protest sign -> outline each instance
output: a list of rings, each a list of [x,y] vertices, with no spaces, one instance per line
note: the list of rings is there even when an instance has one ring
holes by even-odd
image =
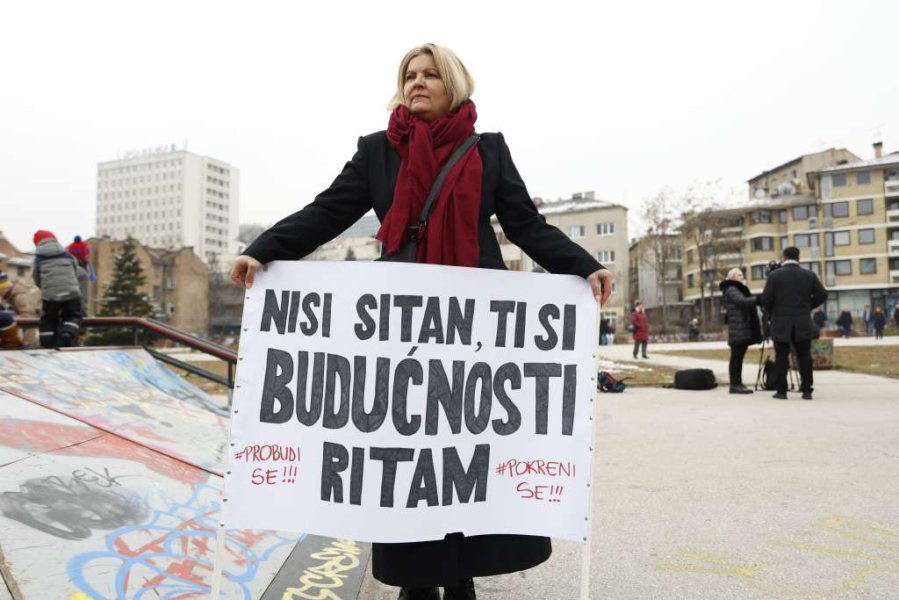
[[[399,542],[441,539],[450,532],[530,534],[583,540],[587,530],[595,384],[596,302],[587,283],[578,277],[413,264],[349,262],[278,262],[267,265],[246,294],[233,411],[223,522],[226,528],[291,530],[364,541]]]

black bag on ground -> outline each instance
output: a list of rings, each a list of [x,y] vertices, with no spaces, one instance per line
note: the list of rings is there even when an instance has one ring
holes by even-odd
[[[717,387],[717,382],[713,371],[709,369],[686,369],[676,371],[674,377],[674,389],[700,390],[707,390]]]
[[[376,261],[397,262],[416,262],[418,243],[424,232],[431,210],[436,199],[450,170],[467,151],[478,142],[480,136],[473,133],[457,148],[444,165],[433,183],[419,216],[418,222],[408,228],[405,242],[392,254],[388,254],[385,248],[381,257]]]

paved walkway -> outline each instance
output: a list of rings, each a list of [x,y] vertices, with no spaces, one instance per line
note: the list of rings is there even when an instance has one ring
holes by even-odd
[[[899,380],[831,371],[818,373],[814,402],[773,400],[768,392],[742,396],[727,394],[727,387],[701,392],[632,387],[622,394],[599,394],[591,582],[592,600],[646,600],[889,599],[899,597],[899,412]],[[521,599],[577,599],[582,545],[556,540],[550,561],[527,572],[476,580],[480,600]],[[682,367],[706,366],[726,376],[726,362],[663,356],[650,347],[651,361]],[[358,597],[367,600],[394,600],[397,589],[381,586],[368,575]],[[608,347],[610,358],[630,358],[628,346]],[[747,366],[745,376],[754,380],[755,366]],[[701,348],[707,344],[668,345]],[[854,345],[862,342],[850,340],[836,343]]]

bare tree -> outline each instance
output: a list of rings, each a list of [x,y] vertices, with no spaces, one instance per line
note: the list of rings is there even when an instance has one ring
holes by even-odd
[[[643,249],[640,253],[640,265],[651,270],[660,289],[661,315],[661,333],[669,333],[669,296],[667,283],[671,269],[675,267],[680,256],[680,241],[677,235],[677,228],[679,221],[677,214],[677,202],[671,189],[667,187],[659,191],[654,197],[644,200],[640,213],[647,230],[641,243]]]
[[[717,314],[714,288],[720,280],[724,279],[728,270],[736,263],[742,265],[743,253],[743,209],[727,209],[720,206],[716,199],[717,182],[708,182],[691,186],[681,199],[683,212],[680,228],[685,240],[685,246],[695,246],[699,266],[700,312],[703,329],[708,329],[712,321],[711,317]]]

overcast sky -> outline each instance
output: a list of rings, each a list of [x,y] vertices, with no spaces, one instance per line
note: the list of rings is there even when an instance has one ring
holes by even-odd
[[[899,72],[896,68],[899,1],[619,2],[282,2],[81,2],[6,2],[0,29],[0,228],[21,250],[32,250],[31,236],[37,228],[53,230],[61,240],[94,234],[96,165],[128,150],[174,143],[230,163],[241,170],[241,222],[271,223],[305,204],[330,183],[355,150],[357,136],[385,128],[399,60],[410,47],[429,41],[451,47],[473,72],[480,131],[502,131],[532,195],[552,199],[587,190],[637,212],[641,201],[667,184],[680,191],[694,181],[721,179],[725,187],[745,195],[745,179],[799,155],[829,147],[845,147],[867,159],[878,131],[886,152],[899,150]]]

